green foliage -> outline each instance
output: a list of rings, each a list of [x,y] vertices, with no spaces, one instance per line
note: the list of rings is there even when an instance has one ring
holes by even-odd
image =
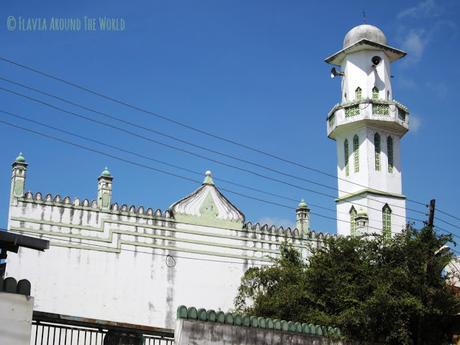
[[[445,245],[452,241],[450,236],[438,235],[428,226],[419,231],[409,229],[393,238],[387,239],[377,235],[370,237],[334,237],[326,239],[322,248],[312,249],[312,254],[307,261],[302,258],[301,254],[288,244],[282,246],[280,258],[274,259],[274,265],[258,268],[250,268],[244,275],[234,304],[238,311],[260,316],[339,327],[346,338],[389,344],[447,344],[452,323],[452,316],[460,312],[460,301],[446,283],[449,278],[444,272],[444,267],[455,257]]]

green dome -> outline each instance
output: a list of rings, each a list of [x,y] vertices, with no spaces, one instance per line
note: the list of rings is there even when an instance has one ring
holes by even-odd
[[[304,199],[302,198],[299,204],[298,203],[298,208],[306,208],[308,207]]]
[[[105,167],[101,174],[101,176],[107,177],[111,177],[111,174],[107,167]]]
[[[25,163],[25,159],[22,153],[21,151],[15,160],[15,162],[24,163]]]

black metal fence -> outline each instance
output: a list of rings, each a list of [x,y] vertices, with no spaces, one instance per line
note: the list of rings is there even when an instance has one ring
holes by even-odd
[[[167,329],[120,323],[55,314],[39,312],[34,312],[32,326],[31,345],[174,345],[174,334],[172,330]]]

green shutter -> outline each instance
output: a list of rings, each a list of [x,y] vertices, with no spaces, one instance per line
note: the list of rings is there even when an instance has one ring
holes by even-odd
[[[361,100],[362,98],[362,89],[359,87],[357,87],[355,91],[355,99],[357,100]]]
[[[383,234],[384,238],[388,238],[387,239],[391,237],[391,214],[392,212],[388,204],[385,204],[385,205],[382,210],[382,218],[383,230]]]
[[[359,172],[359,139],[358,135],[355,135],[353,138],[353,145],[354,163],[354,172]]]
[[[356,217],[357,213],[353,205],[350,210],[350,235],[352,236],[356,236]]]
[[[376,171],[380,171],[380,154],[381,148],[380,135],[377,133],[375,133],[374,138],[375,157],[375,169]]]
[[[378,100],[379,98],[379,91],[377,87],[374,87],[372,90],[372,99],[374,100]]]
[[[349,176],[349,152],[348,141],[349,140],[345,139],[344,144],[344,154],[345,170],[346,176]]]
[[[388,172],[391,173],[393,172],[394,161],[393,152],[393,140],[391,136],[388,136],[387,141],[387,146],[388,164]]]

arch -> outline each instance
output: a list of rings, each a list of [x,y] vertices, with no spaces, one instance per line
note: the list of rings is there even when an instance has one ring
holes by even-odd
[[[361,100],[362,98],[362,89],[358,86],[355,90],[355,99],[357,100]]]
[[[372,99],[374,100],[378,100],[379,98],[379,90],[375,85],[372,90]]]
[[[393,138],[390,136],[388,136],[387,141],[387,148],[388,166],[388,172],[391,173],[393,172],[394,162],[393,142]]]
[[[354,164],[354,172],[359,172],[359,139],[358,135],[355,135],[353,138],[353,146]]]
[[[349,148],[348,139],[345,139],[344,144],[344,156],[345,168],[345,172],[346,176],[349,176]]]
[[[376,171],[380,171],[380,161],[381,143],[381,138],[379,134],[380,133],[375,133],[374,136],[374,142],[375,160],[375,169]]]
[[[391,219],[392,211],[388,204],[387,205],[386,203],[382,209],[382,233],[385,239],[386,238],[390,238],[391,236]]]
[[[356,220],[357,212],[353,205],[350,209],[349,213],[350,215],[350,235],[355,237],[357,228],[356,224]]]

